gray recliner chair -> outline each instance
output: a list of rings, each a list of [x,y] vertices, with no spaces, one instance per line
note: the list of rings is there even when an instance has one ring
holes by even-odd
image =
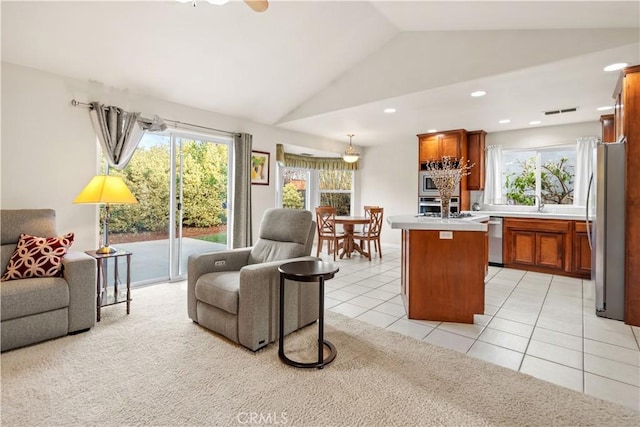
[[[274,208],[265,211],[260,227],[259,239],[253,247],[191,255],[188,261],[188,315],[194,322],[254,351],[278,339],[279,305],[279,277],[278,267],[286,262],[319,259],[310,256],[315,232],[315,224],[310,211]],[[318,320],[318,288],[312,284],[287,281],[285,299],[285,335]]]
[[[1,350],[3,351],[86,330],[94,326],[96,321],[96,278],[97,272],[96,261],[84,252],[68,251],[62,260],[63,270],[63,277],[43,277],[29,278],[0,282],[1,322]],[[40,237],[57,237],[55,222],[55,211],[51,209],[27,209],[23,210],[0,210],[1,246],[1,255],[0,266],[4,272],[22,233]]]

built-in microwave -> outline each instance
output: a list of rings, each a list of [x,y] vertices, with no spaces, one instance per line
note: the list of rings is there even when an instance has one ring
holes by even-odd
[[[432,179],[428,176],[430,172],[423,171],[419,171],[419,197],[435,197],[439,196],[439,192]],[[452,195],[458,197],[460,196],[460,184],[458,184]]]

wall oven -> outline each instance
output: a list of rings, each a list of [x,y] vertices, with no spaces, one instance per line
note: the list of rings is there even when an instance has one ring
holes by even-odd
[[[431,215],[440,215],[441,211],[441,199],[438,197],[419,197],[418,210],[418,214],[427,216]],[[452,197],[450,201],[450,214],[459,214],[459,197]]]
[[[425,171],[419,171],[419,197],[439,197],[439,192],[435,185],[433,181],[428,175],[429,173]],[[456,197],[460,197],[460,184],[458,184],[452,195],[452,196]]]

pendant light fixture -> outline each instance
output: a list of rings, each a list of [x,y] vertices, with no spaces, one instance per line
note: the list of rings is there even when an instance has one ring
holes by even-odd
[[[345,162],[349,163],[353,163],[359,160],[360,153],[356,151],[352,144],[352,138],[355,134],[348,134],[349,138],[349,146],[345,151],[342,157]]]

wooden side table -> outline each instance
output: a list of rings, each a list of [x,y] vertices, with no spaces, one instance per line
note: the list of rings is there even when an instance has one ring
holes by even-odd
[[[114,252],[106,254],[98,254],[95,250],[84,252],[97,260],[97,281],[96,285],[97,295],[97,321],[101,321],[101,307],[122,303],[126,302],[126,310],[127,316],[130,312],[130,303],[131,299],[130,288],[131,275],[130,274],[131,252],[124,250],[118,249]],[[118,267],[118,257],[126,257],[127,270],[126,279],[126,299],[118,300],[118,286],[119,282]],[[106,269],[107,265],[106,262],[109,258],[114,260],[114,294],[113,301],[110,302],[107,293],[107,282]]]
[[[280,299],[279,322],[279,358],[288,365],[300,368],[316,368],[321,369],[335,359],[337,351],[334,345],[330,342],[324,339],[324,280],[332,279],[339,270],[336,265],[329,262],[317,261],[295,261],[283,264],[278,269],[280,276]],[[317,282],[319,289],[318,338],[318,362],[305,363],[292,360],[287,357],[284,352],[284,313],[285,279],[303,282]],[[330,351],[327,357],[323,359],[323,353],[324,345],[328,347]]]

